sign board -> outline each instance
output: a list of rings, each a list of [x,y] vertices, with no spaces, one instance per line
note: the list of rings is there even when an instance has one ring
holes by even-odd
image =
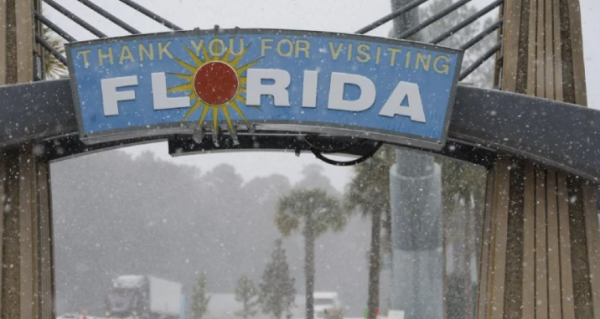
[[[92,143],[146,136],[173,134],[190,134],[202,127],[209,133],[221,127],[233,134],[237,131],[277,131],[310,132],[367,138],[439,149],[444,143],[463,52],[419,43],[382,38],[306,31],[235,29],[217,31],[192,31],[122,37],[69,44],[67,50],[70,73],[81,139],[87,143]]]

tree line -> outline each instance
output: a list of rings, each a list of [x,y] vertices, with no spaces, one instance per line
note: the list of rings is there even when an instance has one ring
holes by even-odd
[[[383,261],[391,252],[391,216],[389,206],[389,181],[388,170],[393,160],[393,151],[384,149],[372,159],[356,167],[355,175],[342,201],[321,188],[308,188],[288,191],[289,186],[284,187],[286,195],[277,203],[275,221],[280,236],[300,236],[304,242],[304,288],[306,296],[306,308],[312,310],[313,296],[312,292],[315,284],[315,241],[327,231],[340,231],[348,221],[350,213],[370,219],[370,240],[367,254],[368,268],[366,307],[369,319],[375,318],[376,310],[380,308],[379,279]],[[475,232],[480,221],[471,222],[481,208],[475,199],[482,191],[481,180],[475,170],[440,159],[443,169],[444,200],[445,224],[466,222],[470,234]],[[462,19],[476,12],[475,6],[466,6],[433,24],[420,35],[423,41],[431,38],[441,30],[446,30]],[[440,44],[456,48],[477,31],[490,24],[489,19],[471,25]],[[489,87],[493,73],[493,65],[489,62],[467,79],[474,83]],[[449,278],[449,282],[470,294],[474,293],[473,283],[465,270]],[[44,67],[48,78],[55,78],[67,72],[53,56],[46,54]],[[464,61],[471,62],[494,43],[493,33],[468,52]],[[475,245],[471,237],[445,230],[445,241],[450,242],[460,242],[467,238],[466,245],[456,245],[464,251]],[[428,6],[422,6],[420,10],[423,17],[430,16],[446,7],[447,1],[435,0]],[[83,275],[88,265],[74,261],[78,258],[73,252],[59,247],[63,255],[69,254],[69,263]],[[130,236],[126,236],[124,248],[118,248],[123,257],[130,253],[127,243],[135,241],[141,230],[131,226]],[[43,37],[61,52],[63,43],[49,30],[44,30]],[[264,301],[256,301],[248,303],[248,311],[240,310],[250,318],[256,310],[264,306]],[[190,239],[219,243],[219,235],[216,230],[213,235]],[[253,270],[244,280],[247,290],[258,272]],[[235,214],[231,211],[221,211],[212,205],[209,209],[228,217]],[[471,299],[449,298],[451,302],[468,304]],[[173,265],[165,263],[162,269],[168,274]],[[468,260],[463,258],[461,269],[468,269]],[[318,200],[307,207],[296,203]],[[194,254],[190,250],[171,253]],[[239,269],[225,269],[230,273],[238,273]],[[80,233],[93,233],[91,229],[85,228]],[[87,282],[96,284],[101,281],[96,278]],[[253,288],[260,295],[260,284]],[[153,208],[148,205],[144,209],[151,213]],[[133,262],[128,267],[134,269],[138,265]],[[215,185],[224,184],[219,180],[214,180]],[[230,258],[224,251],[221,258]],[[313,311],[307,311],[307,316],[312,316]],[[237,289],[243,277],[235,284]],[[69,280],[58,285],[68,285]],[[121,207],[114,205],[117,212]],[[470,63],[462,63],[465,68]],[[140,268],[150,271],[150,267]],[[114,275],[109,273],[102,278]],[[100,263],[109,261],[100,259]],[[74,291],[72,298],[77,298]],[[139,241],[147,240],[140,237]],[[293,278],[293,268],[290,273]],[[75,236],[68,239],[80,238]]]
[[[238,279],[235,289],[235,300],[241,303],[241,309],[238,309],[234,312],[237,317],[247,319],[256,315],[260,309],[260,311],[275,318],[280,319],[294,306],[294,301],[296,290],[294,286],[295,280],[291,275],[286,255],[285,250],[282,246],[282,240],[278,238],[275,242],[275,247],[271,255],[271,259],[265,267],[260,284],[255,284],[252,278],[245,274]],[[207,286],[208,278],[206,272],[200,272],[193,287],[190,310],[192,319],[202,319],[209,311],[209,305],[211,298],[207,291]]]
[[[295,187],[279,199],[274,222],[281,235],[286,238],[296,232],[304,238],[305,309],[306,319],[314,319],[315,253],[316,240],[328,231],[337,232],[343,230],[350,216],[356,213],[371,220],[370,247],[368,254],[368,283],[365,316],[369,319],[377,318],[380,308],[380,276],[382,269],[382,258],[392,255],[392,242],[389,169],[395,162],[395,153],[393,147],[383,147],[373,158],[354,167],[354,175],[342,199],[329,195],[325,189]],[[445,238],[446,242],[466,241],[466,245],[457,247],[477,247],[473,242],[480,220],[481,201],[475,200],[482,197],[484,179],[478,167],[439,157],[436,161],[443,169],[442,179]],[[237,281],[235,293],[236,299],[243,307],[235,314],[245,319],[257,315],[258,309],[276,319],[280,319],[292,307],[296,291],[294,287],[295,279],[291,276],[281,238],[277,240],[269,262],[264,269],[260,284],[256,286],[250,276],[244,275]],[[449,277],[449,289],[455,294],[448,298],[451,305],[448,310],[455,312],[449,318],[459,318],[472,312],[474,291],[467,259],[462,257],[459,272]],[[192,311],[194,319],[202,319],[207,310],[208,297],[204,291],[206,284],[206,273],[201,273],[194,288]],[[456,231],[451,225],[457,221],[466,224],[467,232]]]

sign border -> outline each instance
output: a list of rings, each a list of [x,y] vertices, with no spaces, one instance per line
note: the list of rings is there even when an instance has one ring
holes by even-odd
[[[323,133],[328,135],[363,138],[436,150],[440,150],[446,143],[457,87],[464,51],[436,45],[413,41],[353,34],[317,31],[283,29],[243,28],[236,28],[232,29],[198,29],[182,31],[153,33],[98,39],[69,43],[65,44],[70,79],[76,118],[80,140],[86,144],[92,144],[146,137],[176,134],[191,134],[194,128],[182,123],[174,123],[147,125],[143,128],[124,128],[96,134],[86,134],[83,130],[83,122],[77,80],[73,61],[72,50],[84,46],[116,43],[139,40],[169,38],[180,36],[233,35],[240,33],[247,34],[268,34],[324,37],[337,39],[360,40],[395,45],[401,45],[456,54],[457,58],[444,121],[441,138],[437,140],[407,133],[391,133],[385,131],[357,126],[346,126],[309,122],[287,122],[271,121],[252,123],[256,130],[252,135],[261,135],[259,131],[269,131],[288,132],[300,134],[305,133]],[[223,121],[219,121],[219,128],[223,126]],[[206,134],[211,135],[211,131]]]

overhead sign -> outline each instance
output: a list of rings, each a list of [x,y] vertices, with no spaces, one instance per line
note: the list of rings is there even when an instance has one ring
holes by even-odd
[[[235,131],[278,131],[311,132],[368,138],[440,149],[445,140],[462,55],[460,51],[418,43],[381,38],[320,32],[236,29],[216,31],[195,31],[133,36],[69,44],[67,52],[80,134],[84,142],[91,143],[145,136],[173,134],[190,134],[201,131],[210,133],[222,127],[235,136]]]

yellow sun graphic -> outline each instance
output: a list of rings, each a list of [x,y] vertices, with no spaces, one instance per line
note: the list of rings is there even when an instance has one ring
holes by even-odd
[[[247,45],[239,54],[231,56],[232,48],[228,48],[219,55],[211,55],[204,45],[201,50],[201,56],[197,56],[189,47],[184,44],[186,50],[194,64],[189,64],[179,59],[173,58],[177,63],[191,73],[187,74],[169,73],[171,75],[186,80],[185,83],[168,89],[167,92],[190,92],[188,96],[192,105],[181,121],[187,120],[197,110],[202,110],[198,123],[198,130],[201,130],[208,114],[212,112],[212,124],[213,140],[218,132],[219,113],[222,112],[232,137],[237,141],[235,128],[232,122],[229,108],[236,112],[246,124],[250,124],[237,103],[246,103],[246,98],[241,94],[246,92],[247,77],[242,74],[258,62],[260,58],[244,65],[238,66],[244,55],[249,50]]]

